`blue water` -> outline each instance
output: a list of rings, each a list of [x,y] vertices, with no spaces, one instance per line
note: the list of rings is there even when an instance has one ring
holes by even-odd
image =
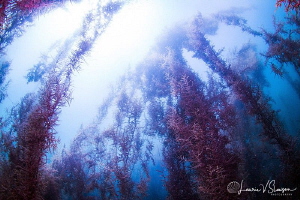
[[[28,25],[20,26],[25,30],[13,39],[0,55],[0,62],[8,61],[11,67],[7,74],[1,69],[0,90],[7,93],[0,106],[0,153],[0,198],[23,199],[182,199],[271,199],[275,196],[286,196],[296,199],[299,192],[299,178],[300,80],[293,64],[280,63],[273,58],[267,61],[265,55],[270,45],[265,42],[263,31],[275,33],[273,18],[282,23],[288,31],[299,29],[296,25],[288,26],[284,18],[294,16],[294,12],[286,13],[283,8],[276,8],[273,1],[199,1],[133,1],[125,3],[121,1],[108,2],[84,0],[80,2],[69,3],[45,13],[39,14]],[[283,76],[275,74],[270,64],[282,65]],[[299,47],[299,32],[291,38]],[[276,188],[289,188],[285,192],[273,191],[276,182]],[[16,13],[11,13],[12,19],[19,17]],[[259,110],[254,105],[259,105],[266,109]],[[257,191],[242,191],[245,187]],[[36,76],[29,78],[28,72]],[[265,183],[268,190],[262,190]],[[260,91],[260,98],[256,98]]]

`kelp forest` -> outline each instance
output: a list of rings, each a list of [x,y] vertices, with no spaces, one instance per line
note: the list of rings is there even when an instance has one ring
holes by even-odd
[[[34,84],[37,89],[24,95],[13,107],[6,106],[5,101],[10,99],[9,92],[12,81],[9,77],[13,61],[8,59],[6,49],[25,33],[28,27],[33,26],[36,19],[69,2],[61,0],[0,0],[0,101],[1,105],[0,128],[0,200],[54,200],[58,199],[75,200],[111,199],[130,200],[140,199],[151,200],[167,199],[171,200],[282,199],[300,199],[300,111],[300,30],[299,1],[273,1],[271,10],[282,9],[285,17],[278,21],[274,16],[271,31],[262,27],[252,27],[240,12],[220,11],[207,16],[199,12],[188,20],[173,26],[162,33],[138,64],[127,69],[99,100],[97,114],[88,125],[81,125],[68,144],[62,144],[60,138],[69,131],[57,128],[65,122],[60,117],[66,108],[72,106],[73,100],[74,77],[79,76],[87,59],[93,54],[94,46],[114,21],[114,17],[134,1],[89,1],[95,5],[86,13],[78,30],[66,40],[53,46],[50,56],[42,56],[23,76],[28,85]],[[262,40],[266,48],[262,50],[252,41],[242,44],[228,53],[226,46],[221,47],[211,40],[222,27],[239,30],[245,35]],[[292,94],[288,97],[277,97],[266,91],[273,85],[278,94],[286,90]],[[285,105],[280,104],[278,98],[287,98]],[[102,90],[92,92],[102,95]],[[83,114],[73,118],[85,118]],[[204,67],[207,72],[199,72]],[[75,5],[81,1],[72,1]],[[97,78],[103,79],[100,73]]]

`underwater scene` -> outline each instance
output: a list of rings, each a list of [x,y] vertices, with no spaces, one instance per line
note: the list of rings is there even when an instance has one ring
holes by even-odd
[[[0,200],[213,200],[300,199],[300,2],[296,0],[125,0],[0,0]]]

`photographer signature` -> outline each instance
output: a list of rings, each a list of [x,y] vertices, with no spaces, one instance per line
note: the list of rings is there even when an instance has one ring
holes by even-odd
[[[243,179],[240,184],[236,181],[230,182],[227,187],[228,192],[231,193],[238,193],[239,196],[242,192],[259,192],[272,194],[276,193],[280,193],[284,194],[285,193],[289,193],[294,191],[298,189],[297,188],[293,188],[293,189],[284,187],[278,188],[276,187],[275,180],[268,180],[266,184],[259,184],[259,187],[243,187]]]

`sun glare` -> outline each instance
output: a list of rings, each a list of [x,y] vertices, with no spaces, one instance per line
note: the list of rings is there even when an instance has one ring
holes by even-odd
[[[45,24],[49,30],[49,34],[53,36],[51,37],[58,38],[65,38],[70,36],[74,31],[75,30],[79,28],[83,20],[84,15],[90,10],[92,5],[90,1],[88,0],[84,0],[78,3],[69,2],[64,5],[64,6],[57,9],[49,13],[50,14],[46,16],[46,21],[40,22]]]
[[[101,46],[99,50],[105,57],[109,57],[111,55],[116,55],[116,51],[117,52],[125,56],[135,55],[141,51],[141,47],[149,46],[154,40],[153,36],[155,35],[155,22],[156,20],[154,11],[155,11],[154,5],[147,1],[141,1],[136,3],[132,3],[128,5],[125,5],[119,13],[115,15],[112,22],[106,30],[104,34],[100,39]]]

